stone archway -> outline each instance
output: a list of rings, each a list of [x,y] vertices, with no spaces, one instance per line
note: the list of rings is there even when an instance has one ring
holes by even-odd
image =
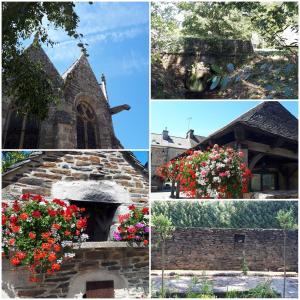
[[[71,283],[70,281],[69,290],[66,298],[84,298],[87,292],[87,283],[92,282],[111,281],[113,282],[114,296],[115,298],[119,298],[126,297],[127,292],[128,284],[127,280],[121,275],[116,272],[96,269],[92,269],[94,270],[90,270],[82,271],[73,277]]]

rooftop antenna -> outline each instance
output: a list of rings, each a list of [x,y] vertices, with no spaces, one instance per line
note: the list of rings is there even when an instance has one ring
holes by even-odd
[[[189,131],[190,127],[190,122],[192,119],[192,117],[188,117],[186,120],[188,121],[188,127],[187,131]]]

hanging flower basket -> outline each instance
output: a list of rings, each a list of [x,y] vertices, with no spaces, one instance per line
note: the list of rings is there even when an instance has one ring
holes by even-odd
[[[147,207],[139,208],[134,205],[129,205],[129,213],[122,215],[117,216],[120,224],[117,229],[113,234],[114,239],[117,241],[126,241],[133,244],[135,243],[142,244],[146,246],[149,244],[149,210]]]
[[[229,147],[222,147],[215,145],[211,148],[209,148],[205,151],[198,151],[189,150],[186,155],[178,159],[172,160],[165,165],[158,167],[157,174],[167,180],[173,180],[179,183],[181,192],[182,190],[189,198],[243,198],[243,193],[247,193],[249,181],[252,175],[251,172],[243,161],[243,152],[239,152]]]
[[[87,223],[86,218],[81,218],[81,211],[85,210],[74,205],[70,205],[68,202],[57,199],[51,201],[45,200],[41,195],[36,195],[24,194],[17,200],[11,203],[2,203],[2,239],[3,255],[8,258],[11,264],[17,267],[22,266],[26,266],[31,273],[30,281],[34,282],[39,280],[37,274],[42,273],[52,274],[61,269],[61,263],[75,255],[72,250],[74,243],[79,244],[85,241],[89,237],[84,233]]]

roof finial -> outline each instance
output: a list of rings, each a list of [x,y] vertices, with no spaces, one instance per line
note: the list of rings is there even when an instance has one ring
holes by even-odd
[[[104,74],[102,72],[101,79],[101,89],[107,101],[108,101],[107,91],[106,86],[106,79]]]
[[[101,81],[104,83],[106,83],[106,79],[104,74],[102,73],[101,77]]]
[[[39,32],[38,31],[34,34],[33,45],[36,46],[40,45],[39,40]]]

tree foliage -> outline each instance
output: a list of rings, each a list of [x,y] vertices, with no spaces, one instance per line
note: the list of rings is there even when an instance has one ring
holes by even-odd
[[[34,46],[37,47],[39,43],[52,46],[56,43],[49,37],[48,30],[52,25],[55,29],[62,29],[72,38],[80,40],[78,45],[86,55],[86,44],[82,43],[81,38],[83,37],[76,29],[79,23],[79,18],[74,9],[75,5],[71,2],[4,2],[2,5],[2,72],[3,84],[6,94],[14,98],[18,113],[34,115],[41,119],[45,119],[50,105],[58,101],[60,92],[50,79],[49,75],[45,73],[40,63],[32,61],[24,49],[24,41],[29,39],[35,35]]]
[[[281,228],[279,221],[276,218],[277,214],[281,209],[290,210],[295,220],[297,220],[298,205],[296,202],[274,201],[261,202],[255,201],[215,202],[173,202],[167,201],[165,202],[155,202],[152,206],[152,215],[156,216],[161,214],[170,219],[175,227],[191,227],[214,228]]]
[[[30,152],[18,151],[3,151],[2,154],[2,172],[6,172],[8,168],[14,164],[27,158],[30,154]]]
[[[245,18],[238,9],[223,2],[183,2],[178,4],[181,11],[185,13],[185,17],[182,25],[183,27],[183,35],[196,36],[203,38],[226,39],[247,39],[251,38],[251,24],[249,18]]]
[[[248,40],[252,37],[253,33],[257,33],[267,45],[279,48],[289,48],[297,45],[296,42],[289,45],[283,33],[288,30],[297,36],[298,28],[298,6],[297,2],[281,2],[275,3],[253,2],[183,2],[163,4],[155,3],[152,7],[152,31],[153,37],[158,44],[163,42],[167,38],[174,38],[176,32],[180,32],[181,36],[191,36],[206,39],[210,38],[215,39],[231,39]],[[183,18],[182,22],[174,21]]]
[[[180,33],[179,32],[179,22],[175,17],[178,13],[178,9],[176,5],[171,3],[157,3],[153,2],[151,6],[151,25],[152,29],[151,36],[151,44],[153,49],[158,48],[164,46],[168,41],[170,37]]]

